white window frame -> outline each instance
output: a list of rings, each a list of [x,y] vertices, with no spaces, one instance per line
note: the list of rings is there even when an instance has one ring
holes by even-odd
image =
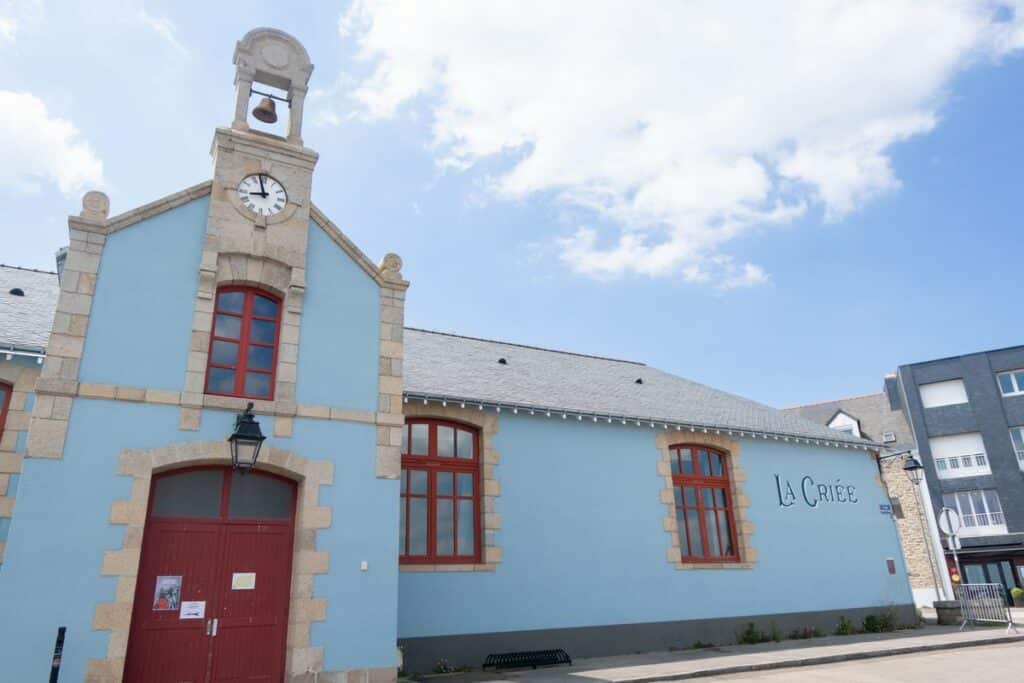
[[[1024,373],[1024,368],[1020,369],[1012,370],[997,373],[996,377],[997,385],[1002,396],[1006,397],[1013,396],[1024,395],[1024,387],[1017,380],[1017,375]],[[1009,377],[1011,384],[1015,389],[1008,393],[1004,392],[1000,378]]]
[[[1002,507],[997,492],[993,489],[974,489],[962,491],[943,493],[943,505],[956,509],[960,516],[961,522],[960,537],[969,537],[1007,534],[1008,532]],[[976,510],[974,504],[975,494],[980,494],[983,510]],[[993,494],[999,509],[995,510],[989,507],[989,493]],[[964,497],[969,507],[965,510],[961,504]]]
[[[1024,470],[1024,426],[1017,426],[1009,428],[1011,440],[1016,456],[1018,464],[1021,470]]]
[[[982,442],[980,451],[964,452],[953,455],[941,456],[936,456],[937,445],[934,441],[948,437],[933,437],[929,444],[938,477],[944,479],[991,475],[991,468]],[[982,436],[976,431],[967,434],[977,434],[979,443]],[[949,438],[967,436],[963,435],[949,435]]]
[[[926,409],[937,408],[952,405],[961,405],[969,403],[969,399],[963,378],[955,378],[951,379],[918,384],[918,392],[922,405]]]

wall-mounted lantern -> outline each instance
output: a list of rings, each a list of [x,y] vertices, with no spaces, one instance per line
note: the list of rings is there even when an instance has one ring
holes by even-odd
[[[266,438],[262,433],[260,427],[252,411],[254,404],[249,402],[244,412],[236,416],[234,431],[228,438],[230,444],[232,464],[233,468],[246,471],[255,467],[262,443]]]
[[[923,477],[924,471],[923,465],[915,458],[911,456],[907,459],[903,468],[904,472],[912,483],[916,486],[920,483]]]

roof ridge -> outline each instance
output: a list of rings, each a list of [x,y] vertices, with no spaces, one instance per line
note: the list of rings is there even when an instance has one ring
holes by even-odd
[[[536,346],[506,341],[471,336],[413,327],[406,326],[405,329],[414,331],[451,337],[476,341],[499,344],[521,348],[548,352],[607,361],[623,363],[645,367],[649,367],[642,362],[608,357]]]
[[[777,410],[792,410],[800,408],[817,406],[868,397],[884,395],[885,392],[880,391],[878,392],[871,392],[863,394],[843,397],[824,401],[814,402],[801,404],[780,408]]]
[[[44,274],[57,275],[56,271],[51,271],[32,268],[25,267],[2,263],[0,263],[0,267],[13,269],[23,271],[40,273]]]

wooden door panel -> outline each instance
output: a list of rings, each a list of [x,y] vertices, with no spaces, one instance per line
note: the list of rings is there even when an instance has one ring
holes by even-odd
[[[215,591],[218,550],[220,545],[220,529],[218,523],[158,521],[154,520],[148,525],[142,551],[124,679],[129,682],[162,683],[206,682],[210,656],[210,639],[206,634],[206,619],[181,619],[179,609],[154,610],[154,597],[158,576],[181,576],[180,601],[205,601],[210,606]]]
[[[280,680],[283,675],[283,652],[287,631],[287,611],[290,592],[290,574],[292,547],[291,525],[277,523],[229,522],[224,527],[224,556],[223,572],[218,581],[218,633],[214,640],[213,673],[211,680],[217,683],[250,682]],[[232,590],[232,578],[235,573],[255,573],[254,589]]]

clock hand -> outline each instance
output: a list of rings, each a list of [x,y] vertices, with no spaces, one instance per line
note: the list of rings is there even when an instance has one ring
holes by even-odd
[[[268,194],[265,189],[264,184],[264,180],[262,174],[257,177],[259,178],[261,193],[263,198],[267,198]]]

